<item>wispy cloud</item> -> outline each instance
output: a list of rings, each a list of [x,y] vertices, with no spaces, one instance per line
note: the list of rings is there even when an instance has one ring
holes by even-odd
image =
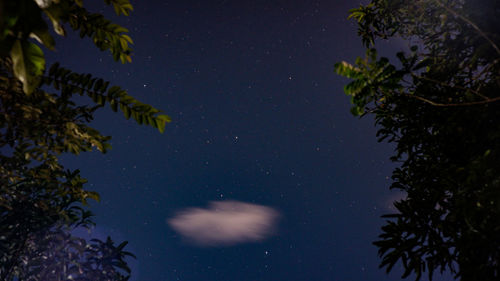
[[[258,241],[266,239],[274,233],[279,213],[275,210],[269,207],[236,201],[220,201],[218,202],[210,202],[208,208],[191,208],[185,209],[179,212],[172,218],[167,220],[167,223],[177,232],[189,241],[195,244],[203,246],[216,246],[231,245],[239,243]]]

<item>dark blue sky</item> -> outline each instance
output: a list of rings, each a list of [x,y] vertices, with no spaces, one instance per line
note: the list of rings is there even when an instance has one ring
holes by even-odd
[[[391,200],[398,196],[387,189],[393,165],[387,160],[393,152],[390,145],[377,143],[372,118],[357,119],[349,113],[349,98],[343,94],[343,85],[348,81],[334,74],[332,65],[341,60],[352,61],[364,52],[353,21],[347,21],[348,9],[358,6],[358,2],[342,1],[133,1],[135,10],[129,18],[115,18],[111,8],[101,11],[101,6],[89,6],[90,10],[107,14],[129,29],[135,44],[132,64],[122,65],[113,61],[109,54],[98,51],[89,40],[81,40],[73,35],[58,41],[57,51],[47,56],[77,72],[92,73],[126,89],[138,99],[162,109],[173,119],[162,135],[151,127],[140,126],[107,109],[98,113],[94,124],[104,135],[112,135],[113,150],[104,155],[97,152],[63,158],[68,167],[78,168],[90,180],[86,188],[100,192],[103,201],[91,206],[96,215],[97,228],[94,235],[129,241],[128,249],[136,254],[137,260],[132,262],[134,280],[241,281],[270,280],[400,280],[398,274],[387,275],[379,269],[376,249],[373,245],[383,221],[379,216],[390,211]],[[233,200],[270,207],[280,213],[276,231],[269,237],[260,241],[221,246],[199,246],[187,241],[166,222],[181,210],[192,207],[205,208],[213,201]],[[389,54],[404,47],[386,44],[381,47]]]

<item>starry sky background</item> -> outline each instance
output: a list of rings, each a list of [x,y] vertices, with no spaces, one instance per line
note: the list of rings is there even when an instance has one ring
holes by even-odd
[[[372,117],[359,119],[351,115],[349,98],[342,93],[347,80],[334,74],[333,65],[341,60],[352,61],[364,52],[353,21],[347,20],[349,9],[358,6],[358,2],[346,0],[313,1],[132,1],[135,9],[130,17],[115,17],[112,8],[96,2],[85,1],[88,10],[102,13],[130,30],[130,36],[135,40],[133,63],[122,65],[113,61],[109,53],[100,52],[89,40],[81,40],[74,33],[58,41],[56,52],[46,52],[49,62],[57,61],[76,72],[94,74],[126,89],[136,98],[164,110],[173,120],[162,135],[152,127],[141,126],[106,108],[99,112],[93,125],[106,135],[112,135],[112,150],[104,155],[96,152],[62,158],[68,168],[78,168],[89,181],[87,189],[98,191],[103,201],[91,205],[97,226],[92,235],[100,237],[112,236],[115,241],[129,240],[127,248],[138,257],[130,261],[134,280],[240,281],[263,280],[400,280],[398,269],[388,275],[378,267],[377,249],[370,243],[376,239],[383,221],[380,216],[391,211],[392,201],[400,195],[387,189],[393,165],[387,160],[393,153],[391,144],[377,143]],[[206,208],[212,202],[233,200],[270,207],[280,214],[273,234],[260,241],[225,245],[197,245],[185,240],[167,221],[186,208]],[[404,43],[390,42],[378,44],[382,53],[391,54],[405,48]]]

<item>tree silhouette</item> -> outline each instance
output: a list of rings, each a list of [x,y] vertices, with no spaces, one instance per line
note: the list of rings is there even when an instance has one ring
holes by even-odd
[[[111,22],[102,15],[90,12],[85,9],[81,0],[26,0],[12,1],[0,0],[0,280],[127,280],[130,276],[130,270],[124,258],[133,254],[124,251],[126,241],[116,246],[110,237],[105,241],[95,239],[88,241],[73,235],[73,230],[80,227],[89,228],[93,225],[91,212],[87,210],[88,199],[99,200],[99,195],[84,188],[86,180],[80,177],[79,171],[66,170],[57,160],[62,153],[78,153],[95,149],[105,153],[109,147],[110,136],[104,136],[88,125],[96,110],[108,104],[113,111],[121,110],[127,118],[133,117],[139,124],[147,124],[162,132],[170,118],[159,110],[135,99],[124,90],[90,74],[78,74],[55,63],[46,71],[43,51],[39,46],[54,49],[55,41],[50,32],[50,24],[57,35],[65,36],[67,26],[78,33],[82,38],[87,37],[101,50],[110,51],[114,59],[123,63],[130,62],[132,51],[130,45],[134,41],[127,35],[128,29]],[[129,15],[133,8],[128,0],[103,0],[106,4],[113,7],[117,15]],[[75,101],[75,96],[89,96],[93,102],[85,105]]]
[[[449,271],[459,280],[499,280],[500,276],[500,51],[500,9],[499,2],[494,0],[456,1],[447,0],[409,1],[372,0],[369,4],[351,10],[349,17],[358,21],[358,33],[367,49],[366,57],[357,59],[354,65],[346,62],[336,63],[335,68],[337,73],[353,80],[343,88],[353,103],[352,112],[356,115],[373,115],[379,128],[377,135],[379,141],[385,140],[396,143],[396,153],[391,159],[401,165],[393,171],[391,188],[405,191],[407,197],[394,203],[398,213],[384,216],[387,220],[379,240],[374,242],[382,259],[381,266],[390,271],[396,263],[401,262],[405,269],[403,278],[415,273],[417,281],[426,270],[431,280],[435,270]],[[398,64],[393,66],[387,58],[377,58],[376,41],[392,37],[404,38],[411,46],[409,52],[397,52]]]

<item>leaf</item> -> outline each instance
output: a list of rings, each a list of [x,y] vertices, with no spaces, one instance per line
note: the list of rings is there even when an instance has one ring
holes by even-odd
[[[113,87],[109,88],[108,92],[108,96],[114,97],[121,89],[119,86],[111,86]]]
[[[117,112],[118,106],[118,104],[113,98],[110,102],[111,107],[114,112]]]
[[[427,58],[425,59],[424,59],[416,65],[413,68],[414,71],[429,66],[431,64],[433,60],[431,58]]]
[[[5,57],[9,55],[12,47],[15,41],[15,39],[11,36],[6,37],[8,38],[2,39],[0,41],[0,56]]]
[[[117,249],[119,251],[122,251],[124,247],[128,244],[128,241],[126,241],[122,242],[119,246],[118,244]]]
[[[104,84],[104,80],[102,79],[98,79],[94,85],[94,91],[96,92],[100,91],[101,88]]]
[[[356,80],[344,86],[344,91],[346,95],[354,96],[359,93],[367,86],[367,82],[364,80],[359,79],[361,80]]]
[[[51,5],[47,8],[42,10],[47,14],[47,15],[51,21],[53,26],[54,31],[59,35],[64,36],[66,35],[66,32],[60,22],[61,18],[64,14],[64,10],[62,9],[61,5],[54,4],[52,5]]]
[[[122,34],[121,37],[125,39],[128,43],[133,44],[133,41],[130,36],[126,35],[127,34]]]
[[[131,111],[129,107],[127,106],[123,106],[122,110],[126,119],[129,119],[131,115]]]
[[[94,200],[98,202],[100,202],[100,196],[97,192],[91,191],[87,191],[86,193],[86,197]]]
[[[56,63],[52,64],[49,70],[49,74],[50,76],[54,76],[58,70],[58,69],[60,65],[57,61]]]
[[[362,74],[360,69],[344,61],[335,64],[334,68],[336,73],[343,76],[347,78],[355,79],[359,78],[363,75]]]
[[[157,119],[164,122],[169,122],[167,123],[171,122],[171,118],[167,115],[160,115],[156,116],[156,118]]]
[[[13,63],[14,74],[23,84],[23,91],[27,94],[31,94],[41,81],[41,76],[45,67],[45,61],[43,52],[36,44],[23,40],[16,40],[11,50],[11,56]]]
[[[353,106],[350,110],[351,114],[353,114],[355,116],[360,116],[364,114],[364,110],[360,107],[356,106]]]
[[[157,121],[157,125],[159,126],[157,126],[160,133],[164,133],[165,129],[165,122],[160,122],[158,123]]]
[[[44,25],[39,27],[36,29],[34,29],[30,35],[30,37],[32,37],[49,49],[54,51],[55,47],[55,42],[54,38],[50,35],[47,25],[43,22]]]

